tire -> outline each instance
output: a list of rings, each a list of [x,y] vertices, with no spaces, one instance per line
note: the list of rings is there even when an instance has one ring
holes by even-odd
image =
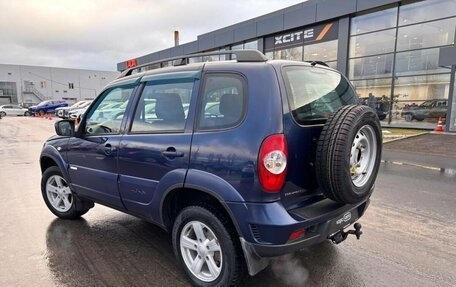
[[[0,111],[0,116],[3,117],[5,117],[7,115],[6,112],[2,111],[1,113]]]
[[[47,113],[43,110],[39,110],[39,114],[42,116],[46,114]]]
[[[405,121],[409,122],[413,121],[414,118],[412,114],[407,114],[405,116],[404,115]]]
[[[41,183],[41,189],[43,198],[50,211],[58,217],[64,219],[75,219],[79,218],[84,214],[88,212],[88,210],[94,206],[93,202],[81,199],[74,195],[64,178],[64,177],[59,168],[55,166],[51,166],[43,172]],[[58,200],[58,202],[55,201],[51,203],[52,199]]]
[[[328,119],[321,133],[317,144],[316,167],[316,172],[318,183],[325,196],[335,201],[343,203],[355,203],[364,200],[371,195],[376,177],[378,172],[381,159],[382,141],[382,135],[380,123],[376,112],[368,106],[360,106],[349,105],[341,108]]]
[[[31,113],[28,111],[27,110],[24,114],[24,116],[31,116]]]
[[[175,255],[191,282],[195,286],[238,286],[245,274],[246,269],[242,251],[235,231],[230,228],[231,224],[220,212],[209,207],[195,206],[189,206],[182,210],[177,216],[173,226],[172,235],[173,248]],[[191,260],[193,256],[195,260],[202,260],[201,272],[196,275],[190,270]],[[218,275],[213,276],[209,269],[210,258],[206,257],[208,254],[213,260],[215,267],[220,268]],[[211,252],[207,244],[207,240],[218,243],[220,250],[215,252],[211,256]],[[195,224],[200,226],[204,236],[201,236],[206,239],[199,243],[194,228]],[[188,241],[193,246],[191,250],[180,245],[184,235],[194,241]],[[200,251],[196,251],[193,244],[197,245]],[[208,245],[216,246],[213,243]],[[210,274],[206,276],[208,270]],[[206,275],[203,273],[206,269]]]

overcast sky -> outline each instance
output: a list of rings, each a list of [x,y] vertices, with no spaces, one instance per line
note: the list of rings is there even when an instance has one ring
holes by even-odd
[[[31,0],[27,1],[17,0],[0,0],[0,64],[16,64],[81,68],[101,70],[115,70],[118,62],[173,46],[173,30],[180,30],[180,44],[196,40],[198,35],[305,1],[303,0],[226,0],[220,1],[212,0],[124,0]]]

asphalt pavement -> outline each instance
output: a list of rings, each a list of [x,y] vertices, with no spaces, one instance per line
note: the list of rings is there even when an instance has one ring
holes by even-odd
[[[72,221],[59,220],[48,211],[42,199],[40,189],[40,172],[38,158],[44,140],[53,134],[53,120],[23,117],[7,117],[0,120],[0,190],[2,194],[0,205],[0,286],[189,286],[174,257],[168,234],[152,224],[99,205],[88,212],[82,220]],[[386,150],[370,207],[360,222],[363,226],[363,235],[359,241],[352,237],[338,245],[327,242],[302,251],[275,259],[270,267],[259,274],[246,280],[243,286],[456,286],[456,168],[453,160],[448,157],[440,167],[441,160],[425,160],[423,154],[415,153],[411,150],[407,152]]]

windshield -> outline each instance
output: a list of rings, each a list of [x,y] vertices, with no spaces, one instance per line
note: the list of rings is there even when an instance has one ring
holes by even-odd
[[[327,118],[343,105],[354,104],[358,104],[358,97],[348,82],[342,75],[337,72],[323,68],[304,66],[289,66],[284,68],[284,76],[289,104],[294,118],[300,125],[324,123]]]

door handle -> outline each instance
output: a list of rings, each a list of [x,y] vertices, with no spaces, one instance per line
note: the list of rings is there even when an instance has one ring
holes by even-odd
[[[162,154],[166,157],[171,158],[182,157],[184,156],[184,152],[178,152],[174,147],[170,147],[165,150],[167,151],[163,151]]]

